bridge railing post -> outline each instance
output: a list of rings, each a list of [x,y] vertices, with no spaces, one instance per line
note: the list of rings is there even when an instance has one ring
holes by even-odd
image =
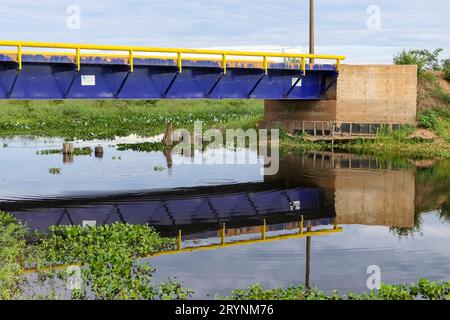
[[[17,47],[17,58],[18,70],[22,70],[22,47],[23,46],[19,45]]]

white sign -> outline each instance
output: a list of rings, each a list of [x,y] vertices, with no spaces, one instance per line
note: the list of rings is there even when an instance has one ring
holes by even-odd
[[[299,80],[299,78],[292,78],[292,86],[301,87],[302,85],[302,79]],[[298,82],[296,85],[297,80]]]
[[[84,86],[96,86],[95,75],[82,75],[81,78],[81,85]]]
[[[294,201],[290,202],[290,207],[291,211],[299,211],[301,208],[301,202],[299,201]]]
[[[94,220],[83,220],[82,223],[82,227],[84,228],[91,227],[95,228],[96,226],[96,221]]]

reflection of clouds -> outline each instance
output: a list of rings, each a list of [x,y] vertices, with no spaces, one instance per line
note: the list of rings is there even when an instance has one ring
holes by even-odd
[[[278,1],[264,0],[239,1],[235,0],[151,1],[137,0],[122,2],[115,2],[112,6],[110,1],[76,1],[82,10],[82,28],[74,32],[66,28],[66,8],[74,2],[69,0],[55,2],[47,0],[37,2],[33,0],[10,1],[0,0],[3,15],[0,24],[0,38],[11,39],[19,39],[108,43],[141,44],[160,46],[200,47],[221,46],[264,46],[268,44],[283,47],[296,45],[306,47],[308,39],[308,1],[282,0]],[[376,31],[367,29],[367,6],[371,4],[363,1],[353,0],[342,2],[326,0],[316,2],[317,38],[320,51],[328,47],[336,47],[340,53],[346,53],[352,62],[390,62],[394,53],[403,47],[410,48],[423,47],[434,48],[446,45],[449,51],[450,36],[447,31],[450,26],[446,16],[438,13],[450,11],[450,2],[443,0],[436,0],[433,7],[421,0],[413,0],[406,2],[381,0],[376,3],[381,9],[382,29]]]
[[[215,181],[219,184],[225,179],[235,183],[248,182],[262,182],[260,172],[261,164],[227,165],[177,165],[175,156],[173,170],[170,177],[166,172],[159,172],[152,170],[156,166],[166,165],[166,159],[162,152],[150,152],[117,151],[115,145],[108,145],[120,140],[115,140],[111,142],[102,142],[105,156],[101,162],[95,161],[92,157],[86,156],[75,157],[74,162],[69,165],[63,163],[63,157],[59,155],[37,155],[36,151],[53,148],[61,148],[61,142],[56,139],[49,139],[47,143],[45,138],[35,139],[22,138],[24,139],[4,139],[0,141],[8,144],[7,148],[0,148],[0,199],[25,199],[45,197],[50,197],[100,194],[131,191],[135,191],[208,185]],[[63,166],[64,174],[57,177],[48,174],[48,168]],[[80,146],[95,146],[98,141],[80,142]],[[113,156],[121,156],[121,161],[113,160]],[[85,186],[88,181],[89,187]],[[208,183],[203,182],[208,179]]]
[[[337,289],[341,291],[356,290],[366,290],[366,270],[369,265],[378,265],[381,269],[381,281],[389,283],[411,283],[423,277],[435,280],[449,280],[450,249],[448,245],[450,239],[449,224],[442,224],[436,215],[425,215],[423,219],[423,230],[424,236],[400,240],[389,232],[388,227],[344,226],[344,232],[329,236],[312,238],[311,265],[311,282],[326,290]],[[223,295],[236,288],[245,288],[254,283],[260,283],[266,287],[285,287],[291,284],[303,283],[305,275],[305,238],[284,241],[185,254],[169,256],[162,256],[149,260],[156,269],[156,279],[160,280],[175,274],[185,285],[194,289],[197,297],[204,298],[208,294],[218,293]]]

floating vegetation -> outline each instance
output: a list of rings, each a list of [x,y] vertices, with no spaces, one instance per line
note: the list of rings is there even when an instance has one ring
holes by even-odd
[[[202,121],[206,127],[228,127],[228,123],[234,127],[242,127],[242,123],[254,125],[263,116],[263,102],[256,100],[192,100],[130,101],[117,100],[105,101],[88,101],[66,100],[57,105],[47,101],[32,101],[6,102],[0,110],[0,136],[25,135],[31,135],[51,137],[60,137],[70,141],[76,140],[113,139],[118,136],[127,136],[134,134],[145,137],[152,136],[164,131],[168,122],[172,121],[175,127],[191,128],[196,120]],[[109,112],[104,112],[106,107]]]
[[[351,292],[340,295],[336,290],[329,294],[315,287],[309,288],[302,286],[292,286],[285,289],[275,289],[265,290],[259,284],[251,286],[245,290],[233,290],[230,299],[237,300],[420,300],[424,299],[429,300],[450,300],[450,282],[432,282],[425,279],[420,279],[417,284],[405,285],[395,285],[381,284],[380,290],[373,290],[368,293],[355,293]]]
[[[170,278],[167,282],[153,283],[152,276],[155,270],[146,262],[136,263],[136,259],[166,250],[174,250],[175,240],[162,237],[153,229],[146,225],[133,225],[118,223],[112,225],[84,228],[80,226],[53,226],[48,234],[31,234],[29,229],[9,214],[0,211],[0,243],[5,244],[0,247],[0,299],[32,299],[38,297],[44,298],[41,293],[35,295],[33,289],[40,293],[39,289],[50,290],[53,299],[63,299],[68,292],[72,299],[144,300],[153,299],[185,299],[191,296],[191,291]],[[64,292],[57,293],[52,291],[56,285],[53,280],[69,281],[72,275],[64,268],[50,268],[60,264],[82,267],[80,287],[72,290],[65,287],[57,287]],[[37,283],[21,271],[22,267],[28,268],[33,267],[38,276]]]
[[[74,148],[73,156],[74,155],[78,156],[87,155],[91,155],[93,151],[92,148],[88,147],[85,147],[81,148]],[[62,149],[44,149],[46,150],[37,151],[36,154],[39,155],[46,155],[63,154],[63,153]]]
[[[118,144],[117,146],[117,150],[120,151],[125,151],[129,150],[141,152],[151,152],[162,151],[165,149],[165,145],[161,142],[142,142],[144,143],[124,144]]]
[[[154,171],[160,171],[158,172],[163,171],[166,169],[162,166],[155,166],[154,169]]]
[[[61,168],[49,168],[49,173],[53,175],[57,175],[61,174]]]

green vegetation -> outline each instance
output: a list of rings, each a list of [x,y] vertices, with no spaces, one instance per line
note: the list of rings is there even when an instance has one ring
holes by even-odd
[[[382,284],[379,290],[373,290],[368,293],[349,293],[341,295],[335,290],[331,295],[315,287],[309,289],[302,286],[292,286],[285,289],[280,289],[264,290],[259,284],[251,286],[246,290],[234,290],[229,298],[235,300],[414,300],[418,299],[435,300],[450,300],[450,282],[431,282],[425,279],[421,279],[417,284],[407,285],[390,285]]]
[[[26,228],[14,219],[11,215],[0,212],[0,300],[13,299],[19,296],[21,292],[20,289],[24,280],[21,274],[21,258],[25,250],[25,238],[27,234]]]
[[[167,147],[161,142],[146,142],[142,143],[136,143],[118,144],[117,146],[117,150],[120,151],[125,151],[129,150],[141,152],[148,152],[161,151],[165,149]]]
[[[0,136],[25,135],[60,137],[70,140],[79,139],[89,140],[96,139],[111,139],[117,136],[126,136],[133,134],[144,136],[152,136],[165,131],[167,123],[172,120],[174,127],[191,128],[196,120],[202,121],[205,126],[213,126],[219,128],[247,128],[253,126],[263,113],[263,105],[262,101],[246,100],[166,100],[156,101],[152,100],[138,101],[90,101],[69,100],[65,101],[3,101],[0,110]]]
[[[444,77],[445,80],[450,81],[450,59],[445,59],[443,63],[442,69]]]
[[[53,175],[57,175],[61,174],[61,168],[49,168],[49,173]]]
[[[433,110],[426,110],[426,111],[419,113],[417,117],[419,126],[423,128],[428,129],[434,130],[437,128],[438,124],[438,117],[435,111]]]
[[[82,148],[74,148],[74,150],[73,155],[77,156],[84,155],[91,155],[93,151],[92,152],[92,148],[88,147],[84,147]],[[61,154],[63,153],[62,149],[44,149],[46,150],[37,151],[36,154],[41,155],[48,155]]]
[[[444,49],[439,48],[432,52],[428,50],[421,50],[417,49],[413,50],[404,50],[396,55],[393,60],[394,64],[401,65],[417,65],[418,69],[418,75],[421,79],[425,78],[429,78],[429,70],[438,71],[442,69],[442,62],[439,57],[443,50]]]
[[[110,226],[89,227],[85,228],[78,226],[53,226],[48,234],[33,233],[9,214],[0,211],[0,299],[20,299],[29,298],[62,299],[61,293],[55,290],[55,280],[65,283],[73,276],[74,272],[67,272],[65,268],[48,268],[55,265],[77,265],[81,267],[82,287],[70,291],[70,299],[188,299],[193,291],[182,287],[178,282],[172,280],[156,285],[152,283],[153,268],[145,262],[136,262],[139,258],[151,255],[163,250],[175,249],[175,241],[161,236],[147,225],[114,224]],[[245,300],[315,300],[333,299],[338,300],[373,300],[450,299],[450,282],[432,282],[422,279],[417,284],[407,285],[384,285],[378,290],[367,293],[349,293],[342,295],[335,291],[331,295],[316,288],[307,289],[301,286],[279,289],[265,290],[259,285],[252,286],[246,290],[234,290],[228,299]],[[22,266],[34,267],[38,276],[34,283],[22,272]],[[40,288],[45,288],[46,293],[38,293]]]
[[[83,228],[79,226],[64,226],[52,227],[49,234],[30,234],[29,230],[17,221],[9,214],[0,211],[0,299],[36,298],[42,296],[36,295],[28,296],[30,291],[46,288],[46,295],[42,298],[62,298],[55,290],[55,279],[65,283],[72,274],[67,272],[65,268],[55,269],[48,267],[61,264],[70,265],[76,264],[81,266],[82,287],[70,291],[72,299],[84,299],[88,298],[103,299],[185,299],[191,295],[191,291],[182,287],[178,282],[170,280],[157,285],[152,284],[151,280],[154,269],[146,263],[142,262],[137,263],[136,259],[154,254],[159,251],[172,249],[176,246],[174,240],[162,237],[147,225],[114,224],[110,226],[91,227]],[[35,267],[38,274],[37,281],[30,283],[21,271],[22,264],[26,267]]]

